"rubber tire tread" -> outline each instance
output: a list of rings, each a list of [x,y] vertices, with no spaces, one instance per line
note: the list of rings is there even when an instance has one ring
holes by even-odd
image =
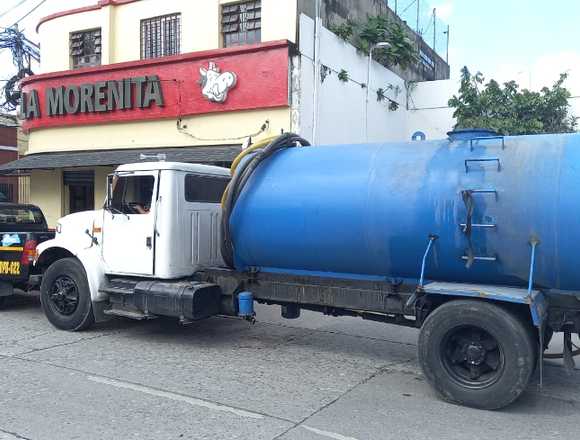
[[[503,408],[517,399],[527,387],[535,369],[537,348],[530,332],[530,325],[499,305],[485,301],[473,300],[453,300],[440,306],[427,317],[421,329],[418,346],[419,361],[427,380],[443,400],[457,404],[480,409],[493,410]],[[495,337],[502,350],[505,360],[505,365],[502,376],[494,383],[483,389],[473,389],[463,386],[452,379],[442,363],[440,345],[448,331],[462,325],[473,325],[483,329]]]
[[[57,261],[50,265],[43,275],[41,285],[41,305],[46,317],[53,326],[61,330],[74,331],[80,331],[85,330],[92,326],[95,321],[92,306],[90,291],[85,270],[79,260],[75,258],[65,258]],[[64,274],[70,276],[75,282],[79,290],[79,303],[77,308],[73,314],[69,316],[62,315],[52,309],[49,304],[48,295],[53,282],[59,276]]]

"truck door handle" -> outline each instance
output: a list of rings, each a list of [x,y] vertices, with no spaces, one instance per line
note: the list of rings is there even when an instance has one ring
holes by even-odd
[[[148,249],[152,248],[152,237],[148,236],[150,237],[146,237],[146,245]]]

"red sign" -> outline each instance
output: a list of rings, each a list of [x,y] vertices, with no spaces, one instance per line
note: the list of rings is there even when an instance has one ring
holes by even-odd
[[[23,81],[23,104],[21,112],[26,119],[23,123],[24,130],[49,127],[171,118],[200,114],[289,106],[289,57],[287,40],[248,46],[191,53],[182,55],[108,65],[32,76]]]

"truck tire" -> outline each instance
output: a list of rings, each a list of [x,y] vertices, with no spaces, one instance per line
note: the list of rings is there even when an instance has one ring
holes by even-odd
[[[428,381],[442,398],[450,402],[476,408],[491,410],[505,407],[519,397],[526,388],[534,371],[537,348],[534,344],[528,324],[500,306],[489,302],[474,300],[454,300],[442,305],[428,316],[421,329],[418,346],[419,362]]]
[[[80,331],[89,328],[94,322],[94,317],[89,287],[85,271],[81,263],[75,258],[63,258],[50,265],[43,275],[41,286],[41,305],[46,316],[52,325],[61,330]]]
[[[0,296],[0,310],[2,310],[6,308],[7,302],[7,298],[9,297],[4,296]]]

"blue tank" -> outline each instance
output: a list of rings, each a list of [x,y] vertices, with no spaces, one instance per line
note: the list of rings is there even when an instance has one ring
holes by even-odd
[[[537,239],[535,284],[542,288],[580,291],[580,268],[578,262],[580,247],[580,135],[574,134],[499,137],[485,131],[452,132],[449,139],[423,142],[317,146],[286,149],[277,153],[259,165],[236,203],[230,221],[236,270],[256,268],[262,271],[373,280],[418,279],[430,235],[436,235],[426,269],[426,278],[433,280],[519,286],[527,286],[531,250],[530,241]]]

